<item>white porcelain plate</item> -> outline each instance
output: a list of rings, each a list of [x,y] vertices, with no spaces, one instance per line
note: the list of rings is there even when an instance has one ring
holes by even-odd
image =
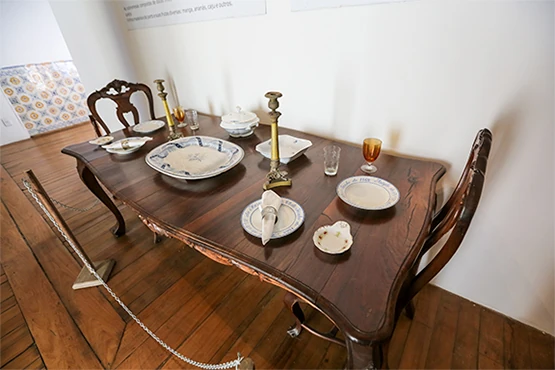
[[[123,155],[133,153],[139,150],[146,142],[147,141],[142,141],[139,146],[127,149],[119,148],[105,148],[107,152],[114,154]],[[132,137],[128,137],[130,138],[121,139],[116,141],[111,145],[115,145],[123,141],[127,141],[135,139]]]
[[[279,135],[279,145],[280,163],[286,164],[297,158],[303,154],[313,143],[309,140],[301,139],[288,135]],[[264,142],[258,144],[255,149],[266,158],[271,158],[271,139]]]
[[[163,127],[164,127],[165,123],[164,121],[158,120],[150,120],[152,121],[148,121],[142,122],[136,125],[132,126],[133,131],[134,131],[138,133],[144,134],[153,132]]]
[[[353,242],[352,236],[350,232],[350,225],[344,221],[339,221],[334,224],[321,227],[317,229],[313,236],[313,241],[316,247],[322,251],[329,254],[340,254],[349,250]]]
[[[369,176],[355,176],[343,180],[337,187],[337,194],[344,202],[354,207],[365,210],[381,210],[389,208],[395,205],[400,200],[400,194],[397,188],[387,181],[380,178]]]
[[[96,139],[92,140],[89,141],[90,144],[95,145],[104,145],[108,144],[112,142],[114,138],[111,136],[103,136]]]
[[[278,218],[272,234],[271,239],[281,238],[290,234],[297,230],[301,226],[304,221],[305,217],[304,211],[300,205],[296,202],[286,198],[282,198],[282,204],[278,211]],[[260,208],[262,200],[257,200],[246,207],[243,211],[241,217],[241,224],[245,231],[255,237],[260,238],[262,234],[262,218]]]
[[[157,171],[175,178],[187,180],[195,180],[209,178],[220,174],[231,169],[241,161],[244,155],[243,149],[235,144],[224,140],[211,137],[201,136],[192,136],[178,139],[168,142],[159,146],[148,153],[145,159],[147,164]]]

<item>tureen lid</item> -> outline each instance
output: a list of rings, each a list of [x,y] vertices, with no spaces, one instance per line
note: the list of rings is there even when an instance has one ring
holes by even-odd
[[[222,123],[227,124],[237,124],[242,125],[256,123],[260,120],[255,113],[247,111],[242,110],[241,106],[237,106],[235,111],[222,116]]]

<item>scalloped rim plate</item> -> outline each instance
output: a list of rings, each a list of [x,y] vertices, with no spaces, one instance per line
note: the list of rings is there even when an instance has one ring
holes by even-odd
[[[272,234],[271,239],[275,239],[283,237],[293,233],[301,226],[305,218],[305,214],[303,208],[296,202],[287,198],[282,198],[282,204],[278,211],[278,219]],[[244,230],[251,235],[260,239],[262,234],[261,228],[262,221],[260,207],[262,200],[260,199],[249,204],[243,211],[241,215],[241,224]]]
[[[354,207],[365,210],[383,210],[392,207],[400,200],[400,194],[397,188],[386,180],[377,177],[369,176],[355,176],[346,179],[339,183],[336,190],[339,197],[346,203]]]
[[[333,254],[341,254],[350,249],[353,243],[353,238],[350,232],[350,225],[345,221],[338,221],[332,225],[326,225],[317,229],[313,236],[313,241],[315,246],[324,253]]]

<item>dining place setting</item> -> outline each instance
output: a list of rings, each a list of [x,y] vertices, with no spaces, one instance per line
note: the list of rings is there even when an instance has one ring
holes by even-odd
[[[238,105],[233,112],[221,116],[220,128],[226,131],[232,141],[196,134],[200,127],[196,109],[185,110],[180,104],[174,108],[172,117],[161,80],[156,80],[167,115],[165,120],[147,120],[131,126],[131,132],[142,136],[132,136],[117,140],[108,134],[88,142],[92,145],[96,145],[113,155],[124,156],[137,152],[148,142],[153,140],[152,135],[166,126],[170,134],[167,141],[150,150],[144,157],[146,164],[161,175],[188,182],[200,181],[221,175],[237,166],[245,156],[243,148],[234,141],[252,137],[260,121],[255,113],[247,111]],[[245,206],[240,216],[240,224],[247,234],[260,239],[263,247],[271,240],[279,239],[295,233],[305,221],[305,211],[302,205],[293,199],[280,197],[274,190],[283,186],[292,186],[292,181],[280,167],[298,159],[312,147],[312,141],[291,135],[278,133],[278,119],[281,113],[276,111],[281,93],[268,92],[272,132],[269,139],[256,144],[255,151],[263,157],[270,160],[270,170],[261,198]],[[392,207],[399,201],[400,193],[394,185],[382,178],[370,176],[378,170],[374,164],[380,154],[382,141],[376,138],[367,138],[363,140],[362,152],[366,163],[360,167],[366,175],[349,177],[341,180],[336,188],[337,196],[348,206],[365,211],[381,211]],[[317,249],[326,254],[340,254],[349,250],[354,242],[347,220],[338,220],[332,224],[322,226],[313,231],[312,241]],[[331,144],[323,148],[323,176],[336,176],[339,168],[341,147]],[[185,136],[175,129],[189,126],[192,136]]]

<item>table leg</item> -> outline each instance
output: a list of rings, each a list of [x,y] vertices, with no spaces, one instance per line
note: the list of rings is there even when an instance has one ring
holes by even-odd
[[[346,339],[346,343],[348,354],[347,364],[346,369],[382,369],[387,362],[384,359],[383,347],[379,344],[366,345],[355,342],[350,339]]]
[[[111,230],[113,234],[117,237],[121,236],[125,234],[125,222],[120,212],[116,206],[102,188],[94,175],[83,162],[77,160],[77,169],[80,177],[83,182],[92,193],[112,212],[116,219],[117,223]]]

